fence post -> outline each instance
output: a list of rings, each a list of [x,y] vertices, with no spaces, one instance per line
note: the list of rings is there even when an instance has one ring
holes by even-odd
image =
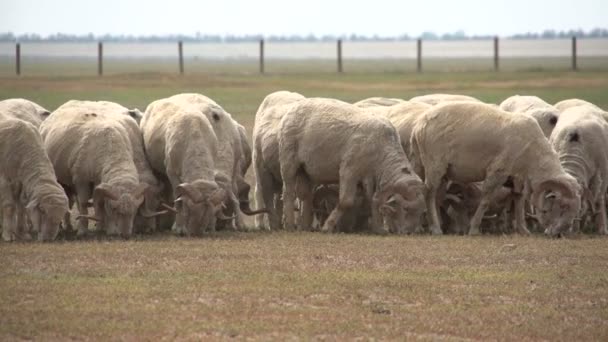
[[[264,39],[261,39],[259,42],[259,70],[261,74],[264,74]]]
[[[98,75],[101,76],[103,75],[103,44],[100,40],[100,42],[98,42]]]
[[[576,36],[573,36],[572,39],[572,69],[573,71],[577,71],[577,40]]]
[[[182,41],[178,41],[178,49],[179,67],[179,71],[182,76],[184,73],[183,53],[183,43]]]
[[[338,73],[342,73],[343,72],[342,57],[342,41],[340,38],[337,42],[337,63]]]
[[[422,72],[422,39],[418,39],[417,42],[417,72]]]
[[[21,73],[21,54],[20,43],[16,43],[15,51],[15,55],[16,61],[15,59],[16,74],[18,77]]]
[[[494,39],[494,69],[495,71],[499,71],[499,40],[498,36],[495,36]]]

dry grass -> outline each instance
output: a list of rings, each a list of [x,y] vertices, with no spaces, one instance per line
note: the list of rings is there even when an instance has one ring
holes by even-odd
[[[37,339],[155,340],[252,338],[257,340],[314,339],[353,339],[360,337],[384,339],[451,340],[608,340],[608,250],[605,237],[551,240],[540,237],[388,237],[283,232],[277,233],[224,233],[199,239],[179,239],[168,235],[142,238],[135,241],[76,242],[47,244],[0,244],[0,340]],[[26,97],[52,109],[70,99],[104,99],[143,109],[152,100],[182,92],[199,92],[214,98],[251,131],[255,110],[266,94],[286,88],[310,96],[322,96],[354,101],[371,96],[408,97],[433,92],[448,92],[472,95],[492,103],[514,94],[536,94],[551,102],[573,97],[584,98],[608,109],[608,71],[589,72],[407,73],[333,74],[329,73],[252,75],[191,74],[183,77],[169,74],[149,73],[93,77],[0,77],[0,98]]]
[[[143,340],[248,337],[264,340],[298,337],[306,338],[351,339],[364,336],[385,339],[411,339],[600,340],[608,339],[608,251],[604,237],[563,240],[511,237],[384,237],[293,233],[228,233],[200,239],[180,239],[169,237],[148,238],[143,241],[0,245],[3,263],[0,273],[0,339],[139,339]]]

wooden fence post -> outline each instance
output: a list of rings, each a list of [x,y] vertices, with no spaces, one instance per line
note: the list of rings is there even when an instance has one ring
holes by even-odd
[[[264,69],[264,39],[261,39],[259,42],[259,70],[261,74],[264,74],[265,70]]]
[[[103,75],[103,44],[100,40],[100,42],[98,42],[98,75],[101,76]]]
[[[422,39],[418,39],[417,42],[417,72],[422,72]]]
[[[497,35],[495,38],[494,36],[494,69],[495,71],[499,71],[499,39]]]
[[[342,73],[343,72],[342,55],[342,41],[340,38],[337,42],[337,65],[338,73]]]
[[[21,73],[21,52],[20,43],[16,43],[15,52],[15,59],[16,74],[18,77]]]
[[[178,41],[178,49],[179,67],[179,71],[182,76],[184,73],[183,53],[183,43],[182,41]]]
[[[572,39],[572,69],[573,71],[577,71],[577,40],[576,36],[573,36]]]

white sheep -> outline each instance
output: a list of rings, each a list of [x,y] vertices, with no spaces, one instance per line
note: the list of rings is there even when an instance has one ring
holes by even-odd
[[[537,124],[528,115],[510,115],[491,105],[469,102],[458,102],[439,105],[426,112],[424,116],[418,119],[412,135],[411,146],[416,158],[412,162],[419,172],[424,172],[427,189],[427,203],[431,225],[431,231],[435,234],[441,234],[440,225],[436,201],[438,192],[445,184],[446,179],[462,183],[482,182],[482,198],[470,224],[469,235],[480,234],[479,226],[492,198],[499,192],[511,176],[515,191],[522,191],[525,183],[529,183],[532,194],[532,204],[542,210],[549,206],[556,209],[550,213],[541,211],[540,218],[541,223],[549,234],[556,235],[570,227],[580,207],[580,188],[573,177],[567,174],[560,164],[557,154],[553,150]],[[524,196],[518,196],[515,202],[515,213],[517,229],[523,234],[528,233],[524,220]]]
[[[418,96],[414,97],[409,100],[411,102],[419,102],[428,104],[433,106],[442,103],[447,102],[464,101],[468,101],[481,102],[481,101],[473,97],[467,95],[451,94],[443,94],[439,93],[437,94],[431,94]]]
[[[281,118],[289,109],[292,104],[306,98],[300,94],[286,91],[279,91],[270,94],[263,100],[255,116],[255,121],[253,131],[253,150],[252,154],[254,175],[256,179],[255,196],[255,204],[257,208],[263,207],[268,210],[268,228],[274,230],[279,229],[281,225],[282,205],[280,197],[282,186],[282,179],[280,173],[278,131]],[[259,229],[264,229],[264,216],[255,216],[255,226]]]
[[[312,98],[295,102],[281,119],[278,132],[280,168],[283,182],[283,211],[285,228],[291,229],[295,227],[294,210],[294,202],[296,191],[302,202],[302,228],[309,228],[312,223],[312,184],[325,184],[338,183],[340,188],[339,204],[332,212],[322,228],[323,231],[332,232],[345,212],[355,204],[358,187],[362,186],[372,204],[372,229],[382,231],[381,214],[389,231],[402,232],[420,224],[421,215],[424,210],[423,185],[419,177],[411,171],[410,165],[401,146],[399,137],[395,129],[387,119],[367,112],[351,104],[332,99]],[[297,189],[297,182],[307,184]],[[304,194],[301,189],[307,190]]]
[[[39,126],[45,148],[53,165],[59,182],[76,193],[79,212],[78,236],[86,235],[88,231],[88,218],[99,221],[98,228],[110,235],[119,235],[126,239],[132,235],[134,217],[143,200],[147,185],[140,182],[134,159],[133,145],[128,132],[122,124],[116,120],[97,113],[85,106],[73,106],[69,104],[56,110]],[[96,216],[88,216],[88,200],[92,198]]]
[[[144,148],[143,137],[137,121],[134,117],[141,116],[138,110],[134,109],[129,109],[117,103],[106,101],[85,101],[71,100],[59,107],[64,111],[72,107],[77,109],[71,111],[77,115],[83,111],[87,111],[109,119],[115,120],[123,126],[127,132],[131,145],[133,154],[133,158],[139,177],[139,182],[146,185],[146,189],[144,193],[144,203],[139,209],[135,221],[135,228],[139,231],[154,231],[156,228],[156,221],[154,217],[167,212],[166,211],[156,212],[159,206],[160,196],[162,189],[162,185],[155,175],[147,159]]]
[[[607,112],[598,106],[590,102],[584,100],[578,99],[569,99],[558,102],[554,105],[560,112],[562,112],[570,108],[575,107],[583,106],[588,108],[587,112],[592,112],[597,115],[601,116],[604,120],[608,122],[608,112]]]
[[[33,102],[25,99],[17,98],[13,98],[0,101],[0,112],[6,115],[29,122],[37,128],[40,126],[41,122],[45,120],[46,118],[50,114],[48,110]]]
[[[537,122],[547,139],[550,137],[551,133],[558,121],[559,117],[559,113],[558,109],[536,96],[528,96],[514,95],[504,100],[499,107],[504,111],[512,113],[523,113],[532,116]]]
[[[228,199],[228,191],[216,183],[216,162],[218,155],[218,140],[211,124],[205,115],[201,115],[201,109],[177,103],[170,98],[155,101],[148,106],[140,123],[143,134],[145,148],[150,164],[155,171],[167,178],[174,199],[175,207],[171,209],[176,213],[176,219],[172,229],[176,233],[182,235],[199,235],[205,231],[215,231],[217,218],[228,219],[223,213],[224,202]]]
[[[26,213],[38,235],[38,241],[50,241],[56,239],[61,221],[68,210],[68,200],[62,188],[58,183],[51,163],[44,150],[41,137],[36,127],[25,121],[6,116],[0,110],[0,199],[2,206],[2,238],[6,241],[11,241],[20,237],[27,238],[28,233],[25,229],[24,212]]]
[[[375,97],[371,97],[354,103],[354,105],[361,108],[381,106],[393,106],[400,103],[406,102],[407,101],[401,99],[395,98]]]
[[[607,234],[605,197],[608,187],[608,123],[598,116],[593,107],[582,105],[569,108],[561,112],[559,120],[550,138],[550,142],[557,154],[564,170],[575,178],[584,191],[585,203],[589,204],[592,212],[596,213],[598,233]],[[555,210],[555,208],[547,208],[544,210]]]
[[[193,93],[185,93],[172,96],[166,99],[184,108],[188,108],[199,111],[201,114],[205,115],[211,124],[217,138],[218,143],[217,148],[217,156],[215,160],[216,182],[227,192],[228,196],[224,204],[234,219],[229,222],[233,224],[233,228],[245,229],[242,214],[255,214],[258,212],[242,212],[240,208],[238,196],[239,192],[239,186],[244,187],[239,181],[242,169],[240,164],[243,162],[242,154],[243,156],[240,134],[238,127],[230,114],[214,101],[204,95]]]

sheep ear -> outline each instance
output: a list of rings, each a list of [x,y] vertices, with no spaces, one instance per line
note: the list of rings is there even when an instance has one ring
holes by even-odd
[[[197,202],[201,200],[201,196],[197,190],[196,190],[192,184],[187,183],[183,183],[179,185],[178,185],[176,189],[177,194],[175,194],[179,197],[185,196],[189,197],[192,201]]]
[[[128,112],[129,116],[136,120],[140,119],[142,116],[142,114],[140,110],[136,108],[132,109],[129,109]]]
[[[96,187],[93,193],[93,194],[94,203],[96,199],[99,200],[103,198],[108,198],[112,200],[118,200],[119,197],[117,196],[108,184],[102,183]]]

